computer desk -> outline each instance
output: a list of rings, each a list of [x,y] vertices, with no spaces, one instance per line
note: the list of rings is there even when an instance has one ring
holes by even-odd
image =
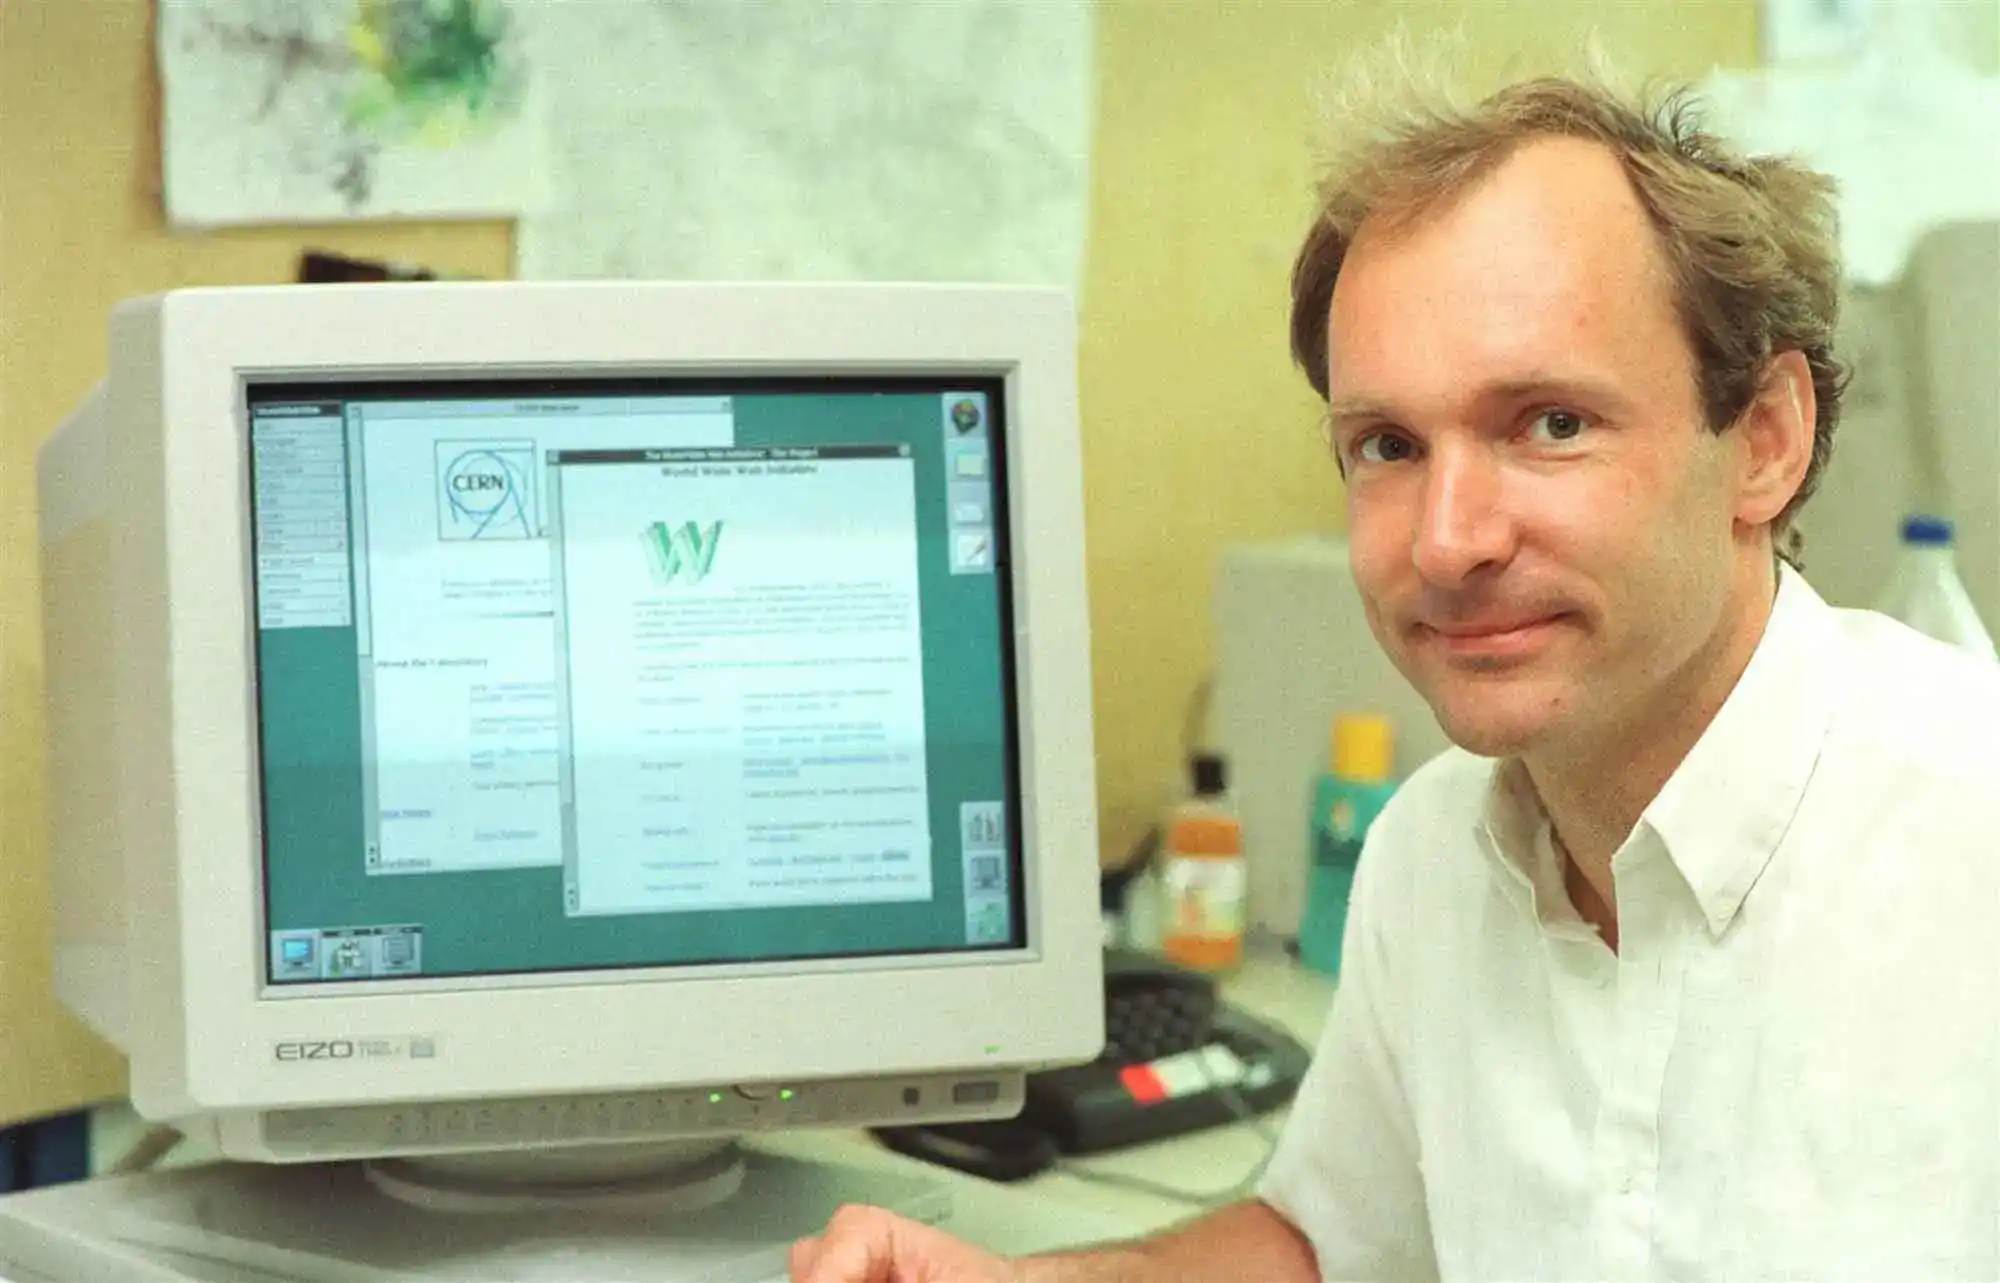
[[[963,1239],[1009,1255],[1066,1249],[1141,1236],[1200,1214],[1197,1203],[1100,1183],[1089,1175],[1135,1178],[1187,1191],[1193,1198],[1236,1187],[1255,1171],[1284,1116],[1278,1111],[1262,1118],[1263,1132],[1246,1125],[1232,1125],[1067,1163],[1023,1183],[999,1184],[922,1163],[891,1152],[857,1130],[786,1133],[748,1141],[757,1150],[858,1168],[918,1174],[946,1187],[951,1210],[942,1227]],[[1284,1027],[1310,1046],[1315,1043],[1333,994],[1333,982],[1278,956],[1255,958],[1222,983],[1223,999]],[[37,1192],[38,1214],[85,1227],[106,1196],[118,1196],[95,1182]],[[135,1121],[109,1111],[99,1152],[111,1151],[140,1134]],[[189,1143],[170,1158],[167,1167],[199,1166],[212,1158]],[[0,1198],[0,1240],[6,1239],[8,1200]],[[0,1283],[9,1283],[8,1263],[0,1258]]]
[[[1236,1187],[1257,1168],[1269,1147],[1265,1137],[1249,1126],[1235,1125],[1072,1161],[1052,1171],[1012,1185],[947,1172],[954,1209],[945,1227],[962,1238],[1010,1255],[1055,1250],[1138,1236],[1171,1226],[1202,1212],[1195,1204],[1098,1182],[1081,1173],[1102,1173],[1183,1189],[1196,1196]],[[1222,984],[1223,999],[1287,1029],[1310,1047],[1315,1046],[1334,991],[1334,982],[1281,956],[1256,957]],[[856,1133],[798,1133],[757,1143],[787,1154],[855,1165],[888,1163],[932,1173],[939,1169],[912,1163]],[[1274,1135],[1285,1117],[1281,1111],[1264,1116],[1265,1130]]]

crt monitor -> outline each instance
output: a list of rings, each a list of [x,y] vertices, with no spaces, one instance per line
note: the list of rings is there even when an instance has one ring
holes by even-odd
[[[43,449],[40,470],[59,994],[128,1058],[137,1111],[255,1162],[581,1159],[703,1152],[746,1132],[1004,1116],[1018,1110],[1027,1071],[1091,1058],[1102,1043],[1089,672],[1072,313],[1059,293],[999,286],[451,283],[188,290],[128,301],[112,315],[107,378]]]

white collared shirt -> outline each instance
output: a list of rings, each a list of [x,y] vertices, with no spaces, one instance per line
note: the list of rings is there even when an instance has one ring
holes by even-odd
[[[1371,830],[1353,894],[1340,985],[1329,1023],[1260,1192],[1309,1237],[1326,1279],[1603,1280],[2000,1280],[2000,666],[1955,653],[1875,614],[1834,610],[1787,569],[1764,637],[1736,690],[1613,859],[1620,947],[1615,955],[1571,907],[1541,809],[1521,769],[1453,750],[1413,774]]]

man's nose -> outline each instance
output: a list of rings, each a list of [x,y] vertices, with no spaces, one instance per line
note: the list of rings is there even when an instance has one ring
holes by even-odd
[[[1504,564],[1513,553],[1513,527],[1501,508],[1501,479],[1497,463],[1476,447],[1456,446],[1434,450],[1426,476],[1413,555],[1415,567],[1426,582],[1456,588],[1484,569]]]

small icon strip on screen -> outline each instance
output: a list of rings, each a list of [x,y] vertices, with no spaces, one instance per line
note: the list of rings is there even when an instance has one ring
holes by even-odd
[[[951,570],[954,575],[990,574],[997,561],[993,507],[990,408],[984,392],[946,392],[942,398],[942,410]]]
[[[408,977],[423,973],[422,927],[400,924],[396,925],[311,929],[274,930],[270,934],[270,975],[273,983],[284,983]]]
[[[968,944],[1003,944],[1012,936],[1006,810],[1003,801],[971,801],[960,805],[960,829]]]

